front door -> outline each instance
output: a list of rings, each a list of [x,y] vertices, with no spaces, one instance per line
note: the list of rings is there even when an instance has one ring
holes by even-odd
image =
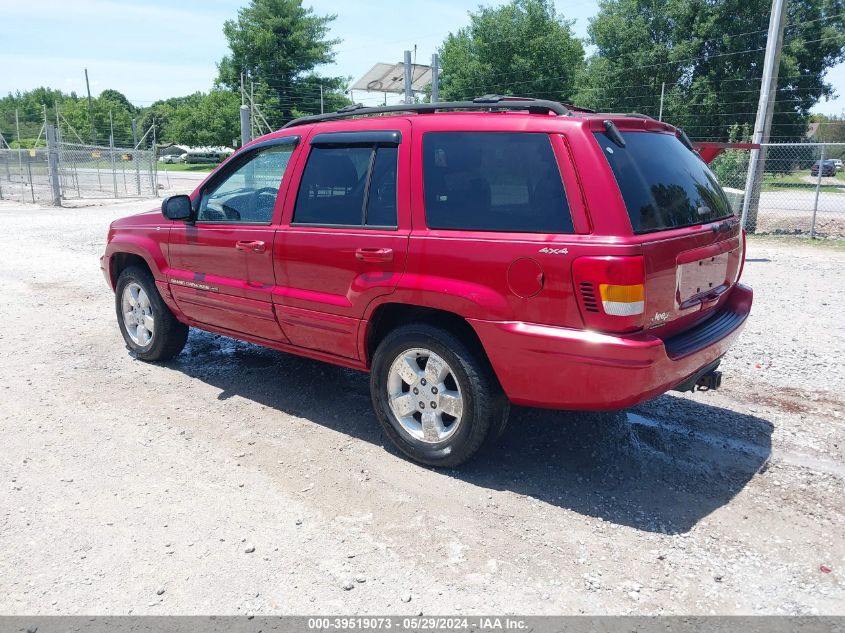
[[[277,252],[277,275],[276,311],[285,333],[293,344],[349,358],[356,358],[358,326],[368,304],[378,296],[392,292],[404,270],[410,225],[408,184],[411,128],[409,121],[392,119],[378,129],[356,132],[335,131],[330,123],[321,125],[309,140],[307,157],[297,189],[295,202],[290,201],[286,209],[287,223],[280,229],[275,248]]]
[[[296,146],[297,138],[290,137],[261,143],[237,156],[212,177],[197,194],[194,204],[196,211],[195,222],[174,227],[170,233],[168,282],[176,303],[186,316],[196,322],[268,340],[286,341],[273,312],[271,296],[275,281],[273,266],[273,246],[287,182],[284,177]]]

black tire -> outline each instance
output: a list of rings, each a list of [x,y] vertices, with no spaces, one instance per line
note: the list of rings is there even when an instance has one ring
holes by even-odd
[[[455,467],[467,461],[485,444],[494,442],[505,428],[510,408],[510,404],[483,353],[475,350],[450,331],[426,324],[411,324],[394,329],[379,344],[373,357],[370,382],[372,402],[383,432],[402,453],[422,464],[439,467]],[[402,425],[393,413],[389,403],[388,382],[391,365],[401,353],[416,348],[429,350],[440,356],[449,366],[462,394],[463,410],[459,425],[455,433],[441,442],[428,442],[415,438]]]
[[[127,347],[137,358],[146,361],[162,361],[170,359],[180,353],[187,340],[189,328],[176,319],[161,297],[150,272],[144,268],[130,265],[120,273],[117,281],[115,295],[115,305],[118,323]],[[146,345],[141,345],[133,341],[127,330],[122,310],[122,301],[124,290],[128,284],[135,282],[148,295],[154,321],[152,337]]]

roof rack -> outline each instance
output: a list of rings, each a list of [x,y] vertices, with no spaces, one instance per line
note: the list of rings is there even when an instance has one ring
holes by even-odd
[[[553,113],[560,116],[571,115],[571,110],[559,102],[522,97],[491,95],[480,96],[470,101],[443,102],[423,104],[403,104],[373,107],[366,107],[362,104],[354,104],[346,106],[333,113],[306,116],[295,119],[284,125],[283,129],[306,124],[355,117],[359,116],[399,112],[432,113],[440,111],[469,110],[525,110],[533,114],[548,114]]]
[[[565,107],[571,111],[576,112],[580,112],[594,114],[598,111],[583,106],[579,106],[568,102],[561,102]]]

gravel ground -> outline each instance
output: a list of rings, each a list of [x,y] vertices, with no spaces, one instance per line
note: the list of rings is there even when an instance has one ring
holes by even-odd
[[[365,375],[194,330],[185,353],[166,365],[147,365],[128,356],[114,321],[113,301],[97,266],[109,220],[151,205],[140,201],[74,209],[43,209],[0,202],[0,360],[0,429],[4,441],[0,476],[0,614],[231,614],[378,613],[845,614],[843,367],[844,250],[752,239],[744,277],[756,290],[754,313],[740,342],[724,361],[725,384],[719,392],[667,395],[627,412],[586,414],[517,409],[500,444],[460,470],[432,471],[407,462],[384,444],[371,412]]]

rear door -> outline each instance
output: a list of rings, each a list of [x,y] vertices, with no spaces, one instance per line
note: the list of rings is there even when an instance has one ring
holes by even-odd
[[[279,233],[276,244],[276,314],[287,336],[293,344],[345,357],[357,358],[357,328],[368,304],[378,296],[392,292],[404,270],[410,227],[408,185],[410,167],[409,154],[411,127],[407,120],[392,118],[386,122],[370,121],[367,130],[350,132],[331,124],[320,124],[308,141],[308,153],[298,182],[292,183],[291,195],[294,199],[286,210],[286,224]]]
[[[674,134],[666,132],[624,131],[595,132],[595,137],[616,179],[634,234],[641,237],[646,270],[644,328],[663,328],[669,333],[697,320],[715,308],[737,280],[741,269],[744,245],[739,222],[715,177],[699,156],[685,146]]]

